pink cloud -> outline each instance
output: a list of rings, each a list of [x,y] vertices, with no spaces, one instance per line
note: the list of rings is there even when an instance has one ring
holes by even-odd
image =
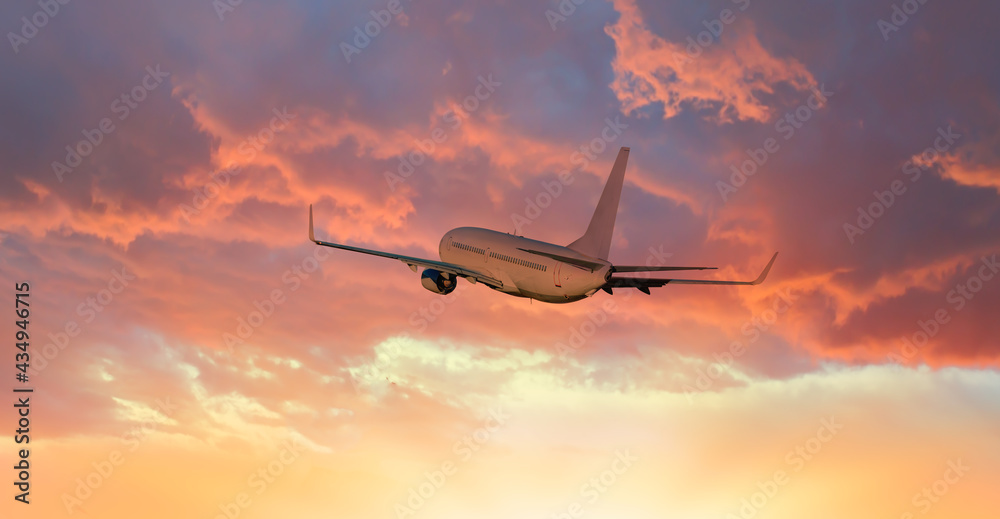
[[[766,50],[756,36],[753,21],[740,19],[745,15],[735,3],[729,10],[728,24],[716,20],[728,33],[723,41],[705,30],[707,47],[697,42],[695,33],[689,42],[670,42],[653,33],[645,24],[641,13],[633,0],[617,0],[613,3],[620,14],[619,20],[604,30],[615,41],[616,55],[612,63],[616,80],[610,85],[621,103],[624,113],[631,114],[652,103],[663,103],[665,119],[674,117],[687,107],[707,111],[711,118],[723,123],[738,120],[769,121],[772,111],[760,94],[773,94],[775,85],[783,82],[800,91],[816,86],[815,80],[805,67],[793,58],[777,58]]]

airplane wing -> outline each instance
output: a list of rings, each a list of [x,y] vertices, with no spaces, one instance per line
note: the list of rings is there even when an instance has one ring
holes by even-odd
[[[764,281],[776,258],[779,253],[776,252],[759,276],[753,281],[696,280],[664,278],[613,277],[601,288],[605,291],[611,293],[613,288],[622,288],[631,287],[635,288],[649,295],[649,288],[654,287],[661,287],[668,284],[692,284],[715,285],[758,285]]]
[[[317,240],[314,235],[312,205],[310,205],[309,220],[309,239],[318,245],[400,260],[408,265],[415,273],[418,267],[430,268],[465,278],[472,283],[480,282],[493,287],[502,288],[502,282],[486,274],[457,265],[444,262],[413,257],[386,252],[367,249]]]

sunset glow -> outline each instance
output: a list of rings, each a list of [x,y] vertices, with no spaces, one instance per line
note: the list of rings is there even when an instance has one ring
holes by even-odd
[[[1000,475],[1000,100],[1000,69],[993,64],[1000,4],[979,1],[763,2],[759,0],[472,2],[458,0],[87,2],[5,2],[0,158],[0,272],[6,385],[30,388],[30,444],[17,442],[19,393],[10,393],[2,420],[6,489],[0,517],[106,518],[615,519],[987,518],[995,516]],[[307,239],[308,207],[314,205],[316,233],[331,241],[436,260],[442,235],[459,226],[483,227],[565,246],[583,234],[619,150],[632,148],[609,258],[617,264],[716,266],[683,277],[750,280],[780,250],[764,285],[736,287],[669,285],[646,294],[622,288],[561,306],[512,297],[463,280],[447,297],[433,293],[401,262],[316,246]],[[16,285],[30,284],[30,368],[25,382],[15,380]],[[30,505],[17,501],[20,449],[30,449]]]

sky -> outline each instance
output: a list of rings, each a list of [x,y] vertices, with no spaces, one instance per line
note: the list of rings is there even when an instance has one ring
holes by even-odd
[[[0,6],[7,47],[0,50],[0,273],[6,388],[33,388],[6,398],[2,517],[163,518],[608,518],[993,517],[1000,474],[1000,95],[996,2],[779,0],[466,2],[457,0],[85,2],[44,0]],[[705,278],[753,279],[776,250],[780,252],[766,283],[755,287],[667,286],[648,295],[626,289],[559,306],[515,298],[464,282],[448,297],[432,293],[400,262],[317,247],[307,240],[308,205],[314,204],[319,239],[434,259],[444,232],[472,225],[565,245],[583,234],[619,147],[632,148],[609,260],[622,265],[717,265]],[[18,292],[30,306],[27,382],[17,381]],[[28,443],[17,443],[20,411],[28,411]]]

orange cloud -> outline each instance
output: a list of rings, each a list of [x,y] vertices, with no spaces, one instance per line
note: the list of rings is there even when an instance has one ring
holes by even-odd
[[[805,90],[816,85],[815,79],[803,65],[793,58],[776,58],[765,49],[754,33],[753,21],[740,19],[741,11],[736,4],[730,11],[734,19],[728,24],[720,23],[726,31],[732,31],[723,38],[702,39],[707,45],[699,43],[695,34],[686,42],[671,42],[653,33],[646,25],[634,0],[617,0],[613,3],[620,16],[617,22],[606,27],[605,31],[615,42],[616,54],[612,64],[616,76],[611,85],[626,114],[631,114],[648,105],[659,102],[664,104],[664,120],[674,117],[687,107],[710,112],[711,118],[723,123],[739,120],[768,121],[772,110],[759,98],[760,93],[773,94],[775,85],[784,82],[798,90]]]

